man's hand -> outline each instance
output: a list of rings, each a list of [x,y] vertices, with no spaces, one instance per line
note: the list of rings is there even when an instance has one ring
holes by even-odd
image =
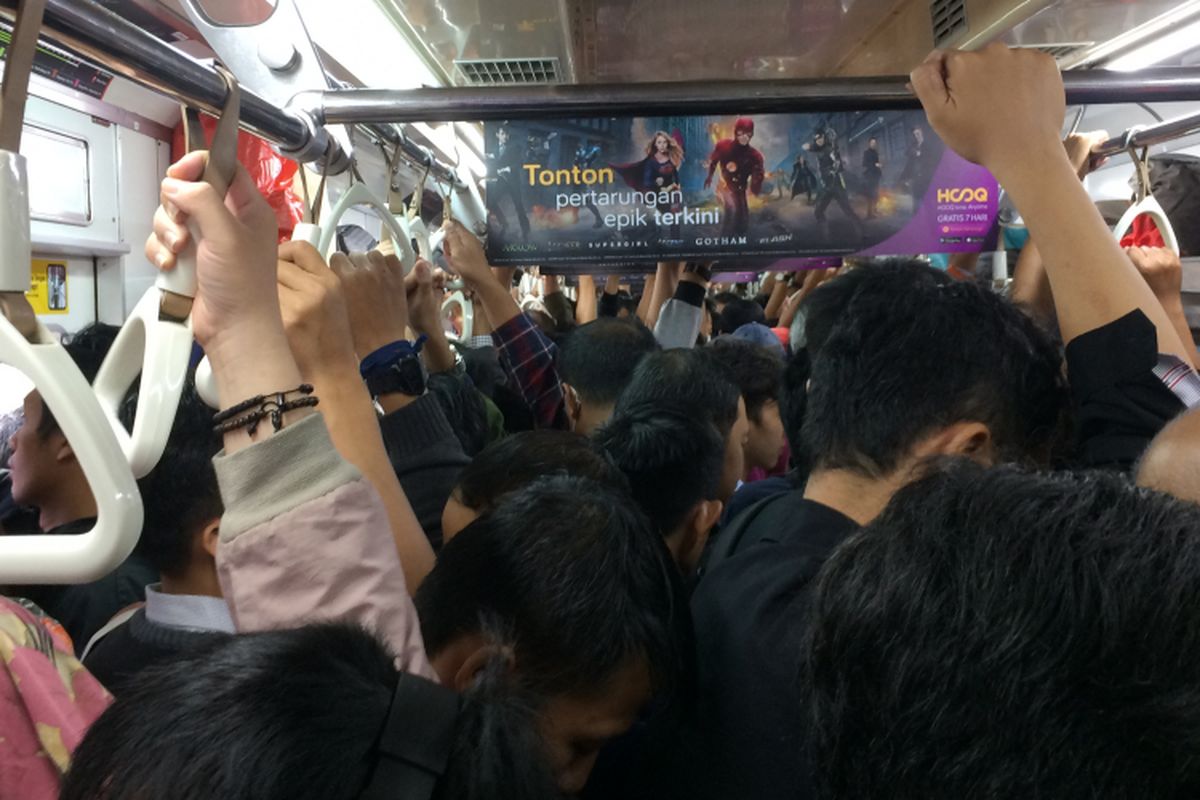
[[[1091,172],[1106,163],[1107,157],[1093,161],[1092,155],[1094,150],[1110,138],[1105,130],[1081,134],[1077,133],[1069,135],[1063,142],[1070,162],[1081,180]]]
[[[441,292],[435,290],[435,278],[434,271],[429,262],[423,259],[419,259],[404,280],[407,299],[410,323],[415,332],[429,336],[441,332]]]
[[[192,152],[170,167],[161,186],[160,206],[154,215],[153,232],[146,241],[145,256],[163,272],[176,268],[177,257],[192,239],[187,226],[190,220],[201,237],[195,254],[198,288],[191,316],[195,338],[208,350],[220,350],[226,340],[234,350],[263,335],[263,330],[278,330],[279,312],[275,302],[276,222],[273,212],[259,193],[245,168],[239,165],[226,195],[221,198],[209,184],[199,181],[205,167],[205,152]]]
[[[1052,57],[1031,49],[1010,49],[1003,44],[995,43],[977,52],[935,51],[911,73],[911,84],[926,112],[930,124],[947,145],[964,158],[983,165],[1003,180],[1004,174],[1027,163],[1031,153],[1063,152],[1059,139],[1065,113],[1065,93],[1058,66]]]
[[[330,266],[340,283],[345,299],[355,350],[359,359],[364,359],[374,351],[391,343],[406,338],[409,315],[406,297],[406,287],[402,263],[395,255],[386,256],[376,250],[369,253],[354,253],[348,256],[336,252],[331,258]]]
[[[352,333],[340,282],[312,245],[298,241],[281,244],[278,266],[278,295],[289,343],[305,381],[315,382],[315,376],[323,372],[343,368],[357,369]]]
[[[1167,248],[1145,247],[1128,247],[1125,251],[1160,302],[1179,302],[1182,289],[1182,266],[1179,256]]]
[[[450,220],[443,225],[446,232],[443,247],[443,253],[449,266],[470,285],[476,286],[494,279],[481,242],[457,221]]]

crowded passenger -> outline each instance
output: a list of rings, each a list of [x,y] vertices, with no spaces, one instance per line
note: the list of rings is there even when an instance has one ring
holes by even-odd
[[[1192,612],[1200,597],[1200,509],[1162,495],[1138,490],[1113,475],[1038,474],[959,463],[902,489],[882,516],[847,540],[828,561],[816,582],[805,671],[815,743],[813,764],[822,798],[886,797],[943,800],[982,796],[1032,797],[1172,798],[1193,796],[1200,784],[1195,761],[1196,634]]]
[[[451,344],[433,264],[376,252],[324,255],[302,241],[276,245],[274,216],[242,167],[224,198],[201,178],[205,156],[191,153],[169,168],[145,255],[168,272],[193,237],[200,238],[191,330],[210,360],[222,411],[214,416],[187,385],[163,459],[139,484],[146,519],[136,553],[101,581],[76,587],[7,587],[0,603],[1,799],[63,800],[386,798],[747,798],[1192,797],[1200,785],[1192,757],[1196,679],[1191,612],[1200,600],[1200,415],[1199,358],[1182,311],[1179,259],[1166,250],[1119,246],[1081,185],[1100,134],[1061,137],[1064,87],[1051,57],[993,45],[975,53],[935,53],[911,75],[931,128],[950,149],[993,172],[1031,230],[1011,298],[913,258],[873,259],[718,292],[710,263],[659,262],[636,303],[618,276],[582,277],[575,292],[556,276],[492,267],[480,239],[446,214],[443,257],[474,299],[477,337]],[[11,443],[12,499],[37,511],[45,535],[71,535],[92,526],[98,508],[69,444],[35,390]],[[99,329],[66,345],[89,379],[106,349]]]
[[[23,424],[10,439],[11,455],[9,463],[13,501],[18,505],[37,509],[38,527],[44,535],[75,535],[91,529],[96,522],[97,506],[83,470],[53,413],[35,388],[24,399]],[[145,598],[146,586],[158,580],[158,572],[149,559],[136,551],[106,576],[87,584],[8,587],[5,593],[30,600],[65,629],[78,656],[90,640],[114,614]],[[82,330],[65,343],[65,349],[86,379],[93,381],[118,331],[112,326],[96,324]]]
[[[211,429],[212,414],[189,383],[184,389],[167,446],[157,466],[139,484],[145,515],[137,552],[157,570],[158,580],[145,588],[145,605],[120,611],[85,645],[83,663],[111,693],[119,696],[132,678],[146,668],[219,637],[235,633],[235,626],[222,595],[216,567],[216,551],[223,508],[212,461],[220,446]],[[136,395],[130,396],[123,405],[123,421],[131,426]]]

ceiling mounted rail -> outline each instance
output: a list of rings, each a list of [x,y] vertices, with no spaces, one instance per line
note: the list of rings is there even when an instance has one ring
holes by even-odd
[[[366,124],[374,134],[401,147],[410,162],[427,163],[432,154],[389,127],[389,123],[644,115],[732,114],[901,109],[920,108],[904,77],[881,77],[774,81],[637,83],[396,90],[352,89],[301,92],[282,110],[249,91],[242,94],[242,127],[278,145],[286,154],[303,161],[319,161],[327,149],[340,150],[322,125]],[[177,100],[216,113],[226,93],[219,73],[90,0],[48,0],[43,30],[88,61]],[[1063,73],[1068,104],[1200,101],[1200,69],[1159,68],[1130,73],[1095,70]],[[1174,121],[1119,139],[1122,149],[1177,137],[1195,126]],[[452,177],[452,169],[434,160],[431,175],[443,181]],[[0,16],[13,17],[17,0],[0,0]]]
[[[182,103],[215,115],[219,114],[227,92],[225,81],[213,67],[188,55],[91,0],[48,0],[43,22],[42,32],[90,63]],[[278,107],[250,91],[242,90],[240,127],[278,146],[285,155],[303,162],[322,162],[328,152],[331,172],[339,172],[349,168],[349,160],[336,140],[301,109]],[[423,166],[432,161],[431,175],[437,180],[461,184],[452,168],[434,160],[431,153],[389,125],[367,125],[370,135],[399,147],[408,162]],[[17,0],[0,0],[0,17],[13,21],[16,14]]]
[[[1098,146],[1096,152],[1099,157],[1118,154],[1134,148],[1148,147],[1173,141],[1200,132],[1200,111],[1149,126],[1132,128],[1119,137],[1115,137]]]
[[[652,114],[656,116],[810,112],[920,108],[919,102],[907,88],[907,77],[887,77],[770,81],[632,83],[611,85],[590,84],[472,88],[395,90],[351,89],[333,92],[302,92],[293,102],[321,124],[470,120],[502,120],[519,118],[629,116]],[[1156,69],[1130,73],[1099,71],[1067,72],[1063,74],[1068,104],[1188,101],[1200,101],[1200,69]]]

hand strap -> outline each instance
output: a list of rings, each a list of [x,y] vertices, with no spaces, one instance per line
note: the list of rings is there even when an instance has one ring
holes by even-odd
[[[29,80],[37,48],[37,40],[45,10],[46,0],[20,0],[9,48],[6,54],[2,89],[0,89],[0,149],[15,153],[19,152]]]

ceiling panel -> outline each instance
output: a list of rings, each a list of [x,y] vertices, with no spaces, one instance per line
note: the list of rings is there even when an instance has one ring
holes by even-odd
[[[1103,42],[1145,23],[1178,5],[1178,0],[1139,0],[1135,3],[1128,0],[1057,0],[1038,13],[1011,28],[1000,40],[1013,45],[1034,46],[1065,43],[1096,43]]]

